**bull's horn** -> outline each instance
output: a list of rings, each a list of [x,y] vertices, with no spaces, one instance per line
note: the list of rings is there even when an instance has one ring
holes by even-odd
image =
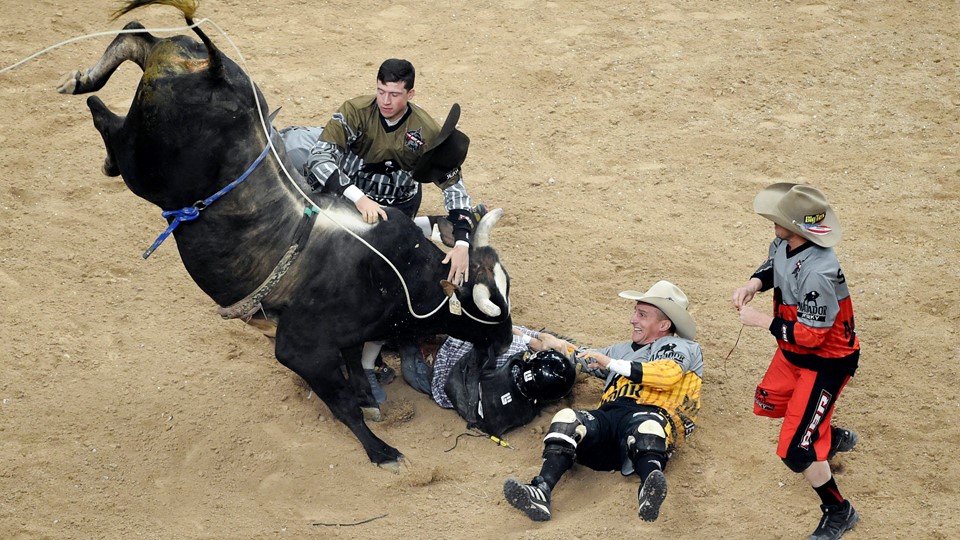
[[[490,317],[498,317],[501,313],[500,308],[490,300],[490,289],[485,285],[480,284],[473,287],[472,297],[479,310]]]
[[[503,212],[502,208],[497,208],[490,211],[482,217],[475,231],[473,243],[474,247],[485,247],[489,245],[489,236],[492,228],[502,216]]]

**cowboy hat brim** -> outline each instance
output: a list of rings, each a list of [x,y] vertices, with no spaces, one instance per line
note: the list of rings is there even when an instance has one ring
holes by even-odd
[[[423,154],[430,152],[436,148],[448,138],[455,130],[461,114],[461,109],[458,103],[454,103],[451,108],[438,134],[433,140],[428,142],[424,147],[422,151]]]
[[[411,173],[412,177],[417,181],[423,183],[436,183],[443,186],[459,178],[459,168],[465,160],[469,146],[470,138],[455,128],[460,116],[460,105],[455,103],[451,108],[438,135],[426,144],[418,161]]]

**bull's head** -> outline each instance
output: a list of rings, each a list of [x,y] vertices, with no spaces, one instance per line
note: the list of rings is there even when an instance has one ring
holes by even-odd
[[[475,338],[468,340],[479,346],[492,345],[499,349],[504,346],[502,336],[504,328],[509,329],[511,325],[509,293],[510,280],[500,261],[498,254],[489,244],[489,238],[492,228],[502,216],[503,210],[498,208],[487,213],[480,221],[475,231],[470,257],[469,281],[459,286],[446,280],[442,281],[443,288],[450,300],[452,313],[471,319],[475,324],[467,325],[475,330]]]

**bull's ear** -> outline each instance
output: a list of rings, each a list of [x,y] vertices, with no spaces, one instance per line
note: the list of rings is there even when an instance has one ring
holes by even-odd
[[[444,279],[440,283],[447,297],[451,297],[455,292],[460,292],[460,288],[453,283],[449,281]]]

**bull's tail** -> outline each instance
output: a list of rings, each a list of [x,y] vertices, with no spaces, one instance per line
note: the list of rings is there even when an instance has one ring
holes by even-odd
[[[111,17],[114,20],[138,8],[149,5],[166,5],[174,7],[178,9],[183,13],[186,23],[191,26],[194,24],[193,18],[199,6],[199,0],[131,0],[128,4],[114,12]],[[218,74],[223,69],[222,59],[222,55],[205,33],[197,26],[192,29],[199,37],[207,49],[210,63],[210,69]]]

